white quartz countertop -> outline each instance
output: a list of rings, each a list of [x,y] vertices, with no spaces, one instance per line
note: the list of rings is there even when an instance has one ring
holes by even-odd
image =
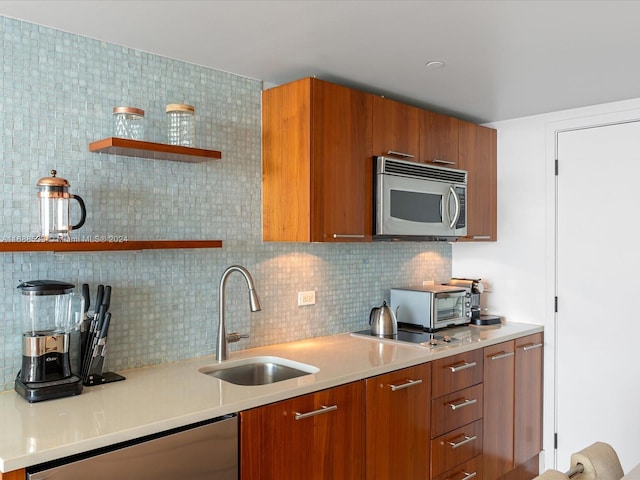
[[[199,368],[220,363],[212,356],[157,366],[117,372],[127,377],[124,381],[86,388],[77,396],[30,404],[12,391],[0,393],[0,472],[7,472],[103,447],[197,422],[346,383],[542,331],[543,326],[511,323],[498,326],[478,327],[473,326],[450,329],[447,333],[463,340],[456,345],[431,348],[407,343],[359,336],[347,333],[251,349],[232,353],[228,362],[256,356],[275,356],[317,367],[316,373],[268,385],[254,386],[238,386],[201,373]]]

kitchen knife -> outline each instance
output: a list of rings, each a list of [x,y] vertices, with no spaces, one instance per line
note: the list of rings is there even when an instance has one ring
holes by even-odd
[[[89,375],[94,374],[101,374],[103,367],[105,355],[106,345],[111,317],[111,313],[106,313],[99,336],[96,348],[96,356],[93,357],[88,371]]]
[[[82,365],[84,365],[87,354],[88,356],[90,346],[92,341],[92,336],[95,331],[95,327],[98,320],[98,315],[97,313],[92,316],[88,317],[88,325],[87,330],[84,337],[84,341],[81,348],[82,356]]]
[[[85,358],[83,359],[82,378],[86,381],[89,373],[89,369],[93,358],[97,355],[97,345],[99,337],[104,321],[106,310],[105,306],[101,304],[99,312],[92,323],[92,327],[89,333],[87,349],[85,353]]]
[[[101,304],[102,306],[104,295],[104,285],[100,284],[97,289],[96,300],[94,308],[95,315],[98,315]]]
[[[82,285],[82,295],[84,299],[84,311],[85,315],[87,313],[90,306],[90,292],[89,285],[85,283],[83,284]]]
[[[89,317],[88,323],[88,327],[82,348],[82,365],[84,365],[86,357],[90,352],[90,348],[95,334],[99,319],[99,311],[97,310],[94,315]]]
[[[108,311],[110,305],[110,301],[112,288],[109,284],[104,288],[104,292],[102,301],[101,305],[103,305],[106,307],[106,311]]]
[[[81,362],[84,357],[87,338],[90,321],[88,315],[88,311],[90,304],[90,292],[89,285],[85,283],[82,286],[82,294],[84,301],[84,309],[82,321],[80,327],[80,354]]]

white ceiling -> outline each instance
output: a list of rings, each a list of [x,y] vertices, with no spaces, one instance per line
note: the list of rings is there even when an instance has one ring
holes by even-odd
[[[98,1],[7,1],[1,0],[0,14],[173,58],[277,84],[313,75],[479,122],[495,121],[595,104],[640,97],[640,1],[589,0],[415,1],[246,0]],[[446,61],[445,69],[429,70],[424,66],[430,59]]]

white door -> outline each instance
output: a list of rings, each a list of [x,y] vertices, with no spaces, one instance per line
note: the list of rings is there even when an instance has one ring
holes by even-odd
[[[569,467],[570,455],[596,441],[608,442],[617,451],[625,473],[640,462],[640,288],[640,121],[557,133],[557,148],[559,164],[557,182],[557,278],[556,289],[558,301],[557,326],[557,468],[565,472]]]

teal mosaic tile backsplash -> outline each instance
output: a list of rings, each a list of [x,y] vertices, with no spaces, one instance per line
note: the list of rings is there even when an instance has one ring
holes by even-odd
[[[36,238],[39,228],[36,184],[54,168],[71,183],[70,191],[83,197],[87,205],[87,223],[71,237],[88,239],[113,235],[131,239],[222,239],[223,249],[56,254],[50,253],[0,253],[0,390],[12,389],[21,359],[21,299],[16,287],[21,280],[50,279],[89,284],[94,292],[99,283],[112,285],[112,318],[107,368],[115,371],[214,354],[218,312],[218,283],[226,266],[241,263],[252,272],[264,310],[250,314],[244,279],[237,274],[229,277],[227,297],[228,330],[251,334],[250,338],[230,346],[234,350],[365,328],[371,307],[381,304],[392,286],[419,284],[424,280],[447,281],[451,273],[451,245],[428,243],[319,244],[263,243],[261,239],[261,163],[260,158],[261,82],[0,16],[0,93],[0,196],[2,241]],[[196,146],[222,151],[222,159],[194,164],[90,153],[87,148],[90,142],[113,135],[112,107],[126,105],[144,109],[146,140],[164,142],[166,137],[166,103],[187,103],[196,107]],[[316,306],[296,307],[297,291],[316,290]],[[79,217],[73,205],[72,220]]]

